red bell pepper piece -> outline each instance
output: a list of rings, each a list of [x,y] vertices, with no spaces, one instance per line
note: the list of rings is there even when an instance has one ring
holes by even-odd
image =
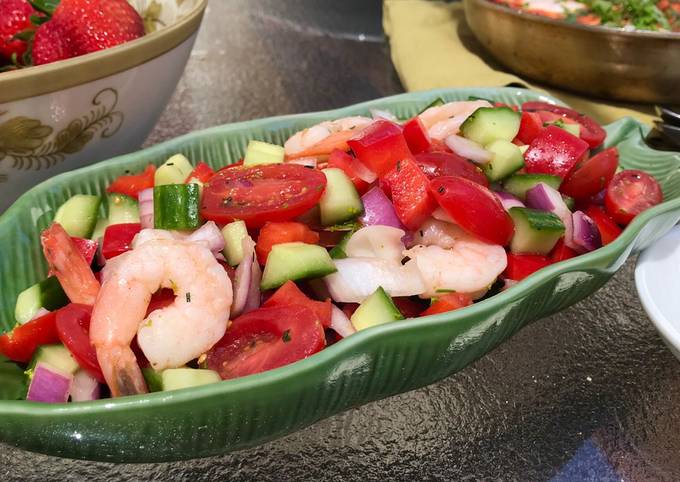
[[[613,221],[602,207],[595,205],[590,205],[585,211],[586,215],[592,219],[598,227],[603,245],[607,245],[616,239],[622,232],[621,228]]]
[[[540,133],[543,129],[543,122],[541,119],[539,114],[532,112],[528,112],[524,111],[521,116],[520,128],[516,138],[525,144],[530,144]]]
[[[394,168],[398,161],[402,161],[413,157],[400,127],[394,123],[384,120],[377,120],[362,130],[354,137],[348,140],[348,145],[360,161],[379,176],[384,175]]]
[[[566,246],[563,239],[560,239],[553,249],[550,255],[550,259],[552,263],[558,262],[576,257],[578,254],[576,251]]]
[[[197,180],[202,183],[206,183],[214,176],[215,172],[210,166],[203,162],[199,162],[194,169],[189,175],[185,181],[185,183],[189,183],[192,180]]]
[[[359,194],[363,194],[369,189],[369,183],[360,178],[358,174],[359,170],[363,169],[368,170],[366,167],[361,165],[360,161],[349,154],[339,149],[335,149],[331,153],[328,159],[328,166],[341,169],[351,180]]]
[[[423,152],[429,151],[431,145],[431,141],[429,136],[427,130],[418,116],[416,116],[403,125],[403,134],[409,148],[414,155]]]
[[[313,300],[307,297],[297,286],[294,282],[289,280],[276,291],[263,305],[264,307],[280,305],[300,305],[311,309],[317,316],[320,323],[326,328],[330,326],[331,322],[331,303],[330,298],[323,302]]]
[[[398,218],[408,229],[417,229],[432,213],[437,206],[437,202],[429,191],[429,179],[422,171],[415,160],[408,158],[398,162],[395,168],[385,176],[391,195],[393,205]]]
[[[46,344],[59,343],[59,338],[56,326],[56,312],[51,312],[38,318],[33,319],[22,325],[17,326],[11,331],[0,336],[0,353],[11,360],[24,363],[29,362],[38,346]]]
[[[548,126],[532,141],[524,156],[526,172],[556,175],[563,178],[567,177],[577,163],[584,159],[588,152],[589,145],[579,138],[556,126]]]
[[[141,231],[141,224],[137,223],[125,223],[108,226],[105,231],[102,243],[102,254],[105,259],[110,259],[130,250],[132,242],[137,233]]]
[[[131,197],[137,198],[139,192],[146,189],[154,186],[154,178],[156,167],[153,165],[148,165],[142,173],[134,175],[123,175],[114,180],[107,189],[107,192],[119,193],[127,195]]]
[[[420,316],[425,316],[432,315],[455,310],[468,306],[472,304],[472,300],[469,295],[462,293],[448,293],[437,297],[430,306],[426,310],[422,312]]]
[[[545,256],[539,255],[521,255],[508,253],[507,260],[507,265],[504,276],[508,279],[519,281],[527,277],[540,269],[545,267],[551,264],[551,260]]]

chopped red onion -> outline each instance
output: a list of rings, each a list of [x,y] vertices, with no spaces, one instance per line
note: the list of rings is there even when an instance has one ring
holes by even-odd
[[[445,139],[445,143],[452,151],[460,156],[479,164],[484,164],[488,162],[492,159],[493,155],[492,153],[486,150],[478,144],[468,139],[455,135],[451,135]]]
[[[260,286],[262,274],[261,269],[258,262],[254,259],[251,265],[251,270],[250,285],[244,308],[243,307],[242,314],[249,312],[260,307],[261,301],[261,295]],[[255,258],[254,254],[252,258]]]
[[[376,120],[382,119],[397,123],[399,122],[396,116],[390,112],[385,110],[377,109],[370,109],[370,112],[373,119]]]
[[[573,213],[573,242],[576,247],[575,250],[580,253],[592,251],[602,246],[601,236],[598,228],[594,221],[591,218],[581,211],[577,211]]]
[[[101,394],[100,390],[100,386],[97,380],[84,370],[79,370],[74,376],[70,391],[71,401],[75,402],[96,400],[100,398]]]
[[[331,320],[330,328],[343,338],[345,338],[356,332],[356,330],[347,316],[343,311],[333,304],[332,303]]]
[[[72,375],[63,372],[43,362],[38,362],[33,372],[33,376],[28,389],[27,400],[49,403],[63,403],[67,402],[73,379]]]
[[[371,184],[377,179],[377,175],[372,171],[364,164],[356,158],[352,158],[350,162],[352,169],[360,179],[369,184]]]
[[[578,249],[573,240],[573,224],[572,213],[566,205],[560,193],[550,186],[544,183],[539,183],[535,186],[526,192],[526,203],[528,207],[551,212],[557,215],[562,221],[565,227],[564,241],[567,246],[573,249]]]
[[[257,263],[255,260],[254,241],[247,235],[242,241],[243,251],[243,257],[235,272],[234,291],[234,298],[231,310],[230,316],[234,318],[242,314],[248,300],[248,295],[251,285],[251,280],[253,272],[252,265]]]
[[[209,221],[195,231],[190,234],[186,239],[187,241],[198,242],[205,242],[208,248],[214,253],[219,253],[224,249],[225,241],[221,231],[213,221]]]
[[[153,191],[153,187],[140,191],[138,195],[139,205],[140,221],[142,229],[147,229],[154,228],[154,214]]]
[[[495,193],[501,202],[505,210],[508,211],[513,207],[525,207],[524,203],[523,203],[517,198],[511,194],[506,192],[500,191],[495,192]]]
[[[364,206],[364,213],[359,219],[364,226],[377,225],[391,226],[400,229],[404,229],[396,214],[393,206],[390,200],[384,193],[380,187],[376,186],[363,195],[361,199]]]
[[[319,160],[315,157],[301,157],[299,158],[293,159],[286,162],[286,163],[291,164],[295,164],[310,168],[316,168]]]

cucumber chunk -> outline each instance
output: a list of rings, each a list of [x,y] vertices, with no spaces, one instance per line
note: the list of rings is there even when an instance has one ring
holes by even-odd
[[[496,140],[502,140],[511,141],[516,137],[520,127],[521,115],[508,107],[482,107],[477,110],[464,121],[460,128],[462,135],[467,138],[482,145],[487,145]]]
[[[254,140],[251,140],[247,147],[243,162],[244,166],[252,166],[257,165],[283,163],[285,152],[282,146]]]
[[[163,370],[161,374],[161,383],[163,391],[167,391],[180,389],[215,383],[222,380],[218,373],[212,370],[206,369],[181,368]]]
[[[440,97],[438,97],[435,99],[418,113],[418,115],[422,114],[424,112],[428,109],[434,107],[439,107],[445,104],[445,101]]]
[[[351,316],[351,321],[354,327],[357,331],[395,321],[404,319],[405,318],[382,287],[378,287],[376,291],[364,300]]]
[[[109,211],[108,222],[109,225],[130,223],[140,223],[139,206],[138,200],[126,195],[117,193],[112,193],[107,196],[108,206]]]
[[[556,190],[558,190],[562,180],[559,176],[555,176],[546,174],[515,174],[503,182],[504,190],[508,192],[523,201],[525,200],[527,191],[534,187],[541,182],[545,183]]]
[[[512,218],[515,225],[515,233],[512,239],[510,246],[511,251],[516,254],[536,254],[543,255],[547,254],[552,250],[559,239],[564,235],[565,227],[563,223],[559,217],[553,213],[528,208],[514,207],[509,210],[509,213]]]
[[[356,230],[353,230],[346,233],[338,243],[338,244],[333,247],[329,252],[330,257],[333,259],[343,259],[348,257],[345,251],[345,248],[349,240],[352,236]]]
[[[19,324],[23,324],[31,320],[40,309],[44,308],[51,311],[65,306],[69,301],[60,284],[56,277],[52,276],[38,283],[37,283],[23,291],[18,295],[15,307],[15,319]]]
[[[509,141],[499,139],[486,146],[485,149],[493,154],[493,158],[483,166],[483,170],[487,177],[491,182],[495,182],[507,177],[524,166],[524,159],[521,151],[518,146]]]
[[[225,245],[223,253],[226,258],[228,263],[232,266],[236,266],[241,263],[244,255],[243,250],[243,239],[248,236],[248,233],[245,221],[237,220],[226,225],[222,230],[222,234],[225,241]]]
[[[154,187],[154,227],[157,229],[180,230],[191,230],[196,229],[201,225],[199,209],[200,199],[200,190],[197,184],[192,183],[188,184],[167,184]]]
[[[580,135],[580,124],[576,123],[567,123],[560,119],[559,119],[554,122],[550,123],[544,123],[544,127],[551,125],[553,125],[562,129],[577,137],[581,136]]]
[[[267,290],[277,288],[289,280],[298,280],[322,277],[332,273],[337,270],[327,251],[322,246],[295,242],[274,245],[268,256],[261,282],[261,290]]]
[[[74,237],[89,238],[93,231],[98,218],[98,212],[101,201],[101,197],[92,195],[77,194],[68,199],[65,203],[60,206],[54,218],[54,222],[59,223],[69,235]]]
[[[186,180],[193,170],[193,167],[187,158],[181,154],[176,154],[170,158],[155,171],[154,178],[154,185],[157,186],[171,184],[184,184]]]
[[[44,363],[65,373],[73,375],[79,368],[79,365],[68,349],[63,344],[52,344],[48,345],[43,345],[37,348],[35,352],[32,360],[29,365],[29,372],[35,368],[38,363]]]
[[[89,239],[97,241],[103,238],[106,229],[110,224],[108,218],[99,218],[91,235]]]
[[[327,179],[327,184],[324,192],[319,202],[320,210],[320,217],[322,225],[329,226],[346,222],[355,219],[363,213],[363,205],[359,195],[353,183],[341,169],[335,168],[328,168],[322,170]]]
[[[141,369],[149,390],[151,392],[157,392],[163,390],[162,381],[162,371],[157,371],[150,367],[146,367]]]
[[[575,209],[575,199],[572,197],[562,194],[562,198],[565,203],[565,204],[569,210],[573,212]]]

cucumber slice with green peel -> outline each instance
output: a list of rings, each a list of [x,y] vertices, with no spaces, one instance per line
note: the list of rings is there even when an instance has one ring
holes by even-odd
[[[157,186],[171,184],[183,184],[186,180],[193,170],[193,166],[185,156],[181,154],[176,154],[170,158],[155,171],[154,178],[154,186]]]
[[[215,383],[222,381],[218,373],[212,370],[207,369],[185,368],[176,368],[174,369],[165,369],[160,373],[161,385],[162,391],[167,391],[180,389]]]
[[[515,174],[505,180],[503,184],[504,190],[515,196],[523,201],[526,200],[526,192],[540,183],[544,183],[557,190],[558,190],[562,182],[562,177],[545,174]]]
[[[493,158],[487,163],[483,165],[483,170],[487,177],[492,182],[499,181],[509,176],[524,166],[524,159],[521,151],[518,146],[509,141],[503,140],[495,140],[484,148],[493,154]]]
[[[189,184],[167,184],[154,187],[154,227],[157,229],[180,230],[190,230],[197,229],[201,224],[199,208],[200,200],[200,187],[196,184],[191,183]]]
[[[544,255],[550,252],[558,241],[564,234],[565,230],[565,226],[558,216],[550,212],[527,208],[515,207],[508,211],[513,220],[515,227],[515,233],[510,244],[510,249],[512,253],[519,254],[535,254]]]
[[[392,300],[382,287],[378,287],[376,291],[364,300],[351,316],[351,320],[352,324],[357,331],[395,321],[404,319],[404,317]]]
[[[333,247],[329,252],[330,257],[333,259],[343,259],[348,257],[345,251],[345,248],[349,240],[352,236],[356,230],[353,230],[346,233],[336,246]]]
[[[43,345],[37,348],[28,367],[29,378],[34,368],[40,363],[44,363],[61,371],[68,374],[74,374],[80,368],[79,365],[68,349],[63,344],[52,344],[48,345]]]
[[[580,135],[580,124],[576,123],[567,123],[560,119],[559,119],[554,122],[550,123],[544,123],[544,127],[551,125],[561,128],[566,131],[577,137],[581,136]]]
[[[511,141],[516,137],[520,127],[521,115],[508,107],[481,107],[471,114],[463,123],[460,128],[461,132],[465,138],[469,139],[482,145],[487,145],[497,140],[502,140]]]
[[[268,256],[260,285],[262,290],[267,290],[277,288],[289,280],[301,280],[322,277],[337,271],[335,266],[326,249],[320,246],[298,242],[275,244]]]
[[[241,263],[244,255],[243,250],[243,239],[248,236],[248,233],[245,221],[237,220],[226,225],[222,230],[222,234],[225,241],[225,245],[223,253],[226,258],[228,263],[232,266],[236,266]]]
[[[323,194],[319,202],[321,224],[325,226],[329,226],[346,222],[355,219],[363,213],[363,205],[359,195],[353,183],[341,169],[335,168],[328,168],[322,170],[327,179],[327,184]]]
[[[434,107],[439,107],[445,104],[445,101],[440,97],[438,97],[435,99],[418,113],[418,115],[422,114],[424,112],[428,109]]]
[[[565,203],[565,204],[570,211],[574,211],[575,207],[575,199],[572,197],[562,194],[562,198]]]
[[[89,238],[93,231],[98,218],[98,213],[101,202],[101,197],[92,195],[78,194],[68,199],[65,203],[60,206],[54,218],[54,222],[59,223],[69,235],[74,237]]]
[[[104,235],[106,229],[110,224],[108,218],[102,218],[98,219],[90,239],[96,241],[101,239]]]
[[[529,148],[530,147],[527,143],[526,145],[518,146],[523,156]]]
[[[157,392],[163,390],[162,380],[161,376],[163,371],[157,371],[150,367],[146,367],[141,369],[143,375],[147,384],[147,386],[150,392]]]
[[[247,147],[243,163],[244,166],[252,166],[257,165],[283,163],[285,152],[282,146],[277,145],[255,140],[251,140]]]
[[[52,276],[38,283],[37,283],[23,291],[18,295],[15,307],[15,319],[19,324],[23,324],[31,320],[40,309],[43,308],[51,311],[62,307],[69,303],[69,300],[56,277]]]
[[[138,200],[126,195],[117,193],[112,193],[107,196],[109,213],[108,220],[108,225],[132,223],[140,223],[139,206]]]

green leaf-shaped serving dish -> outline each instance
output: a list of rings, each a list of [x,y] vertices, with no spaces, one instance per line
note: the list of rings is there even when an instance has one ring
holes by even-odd
[[[419,319],[396,322],[360,332],[303,361],[265,373],[191,389],[83,403],[51,405],[22,401],[0,400],[0,440],[30,450],[67,457],[122,462],[167,461],[207,456],[252,446],[296,430],[351,407],[429,384],[457,371],[488,352],[528,323],[576,303],[602,286],[629,257],[666,233],[680,218],[680,155],[647,149],[641,138],[647,129],[629,118],[607,126],[607,145],[618,145],[623,166],[647,170],[661,182],[667,201],[639,216],[615,242],[595,252],[547,267],[508,290],[463,310]],[[332,111],[250,121],[201,131],[137,152],[52,178],[26,193],[0,219],[0,331],[13,326],[13,309],[17,293],[45,276],[46,270],[39,243],[39,232],[49,224],[57,207],[74,193],[102,193],[110,181],[126,170],[141,170],[148,162],[159,164],[172,154],[182,152],[194,161],[203,160],[215,167],[238,161],[249,139],[259,139],[280,144],[296,130],[326,119],[368,113],[369,108],[389,109],[401,117],[412,116],[440,95],[444,100],[464,100],[473,95],[513,104],[535,99],[552,100],[524,90],[508,89],[441,90],[400,95]]]

